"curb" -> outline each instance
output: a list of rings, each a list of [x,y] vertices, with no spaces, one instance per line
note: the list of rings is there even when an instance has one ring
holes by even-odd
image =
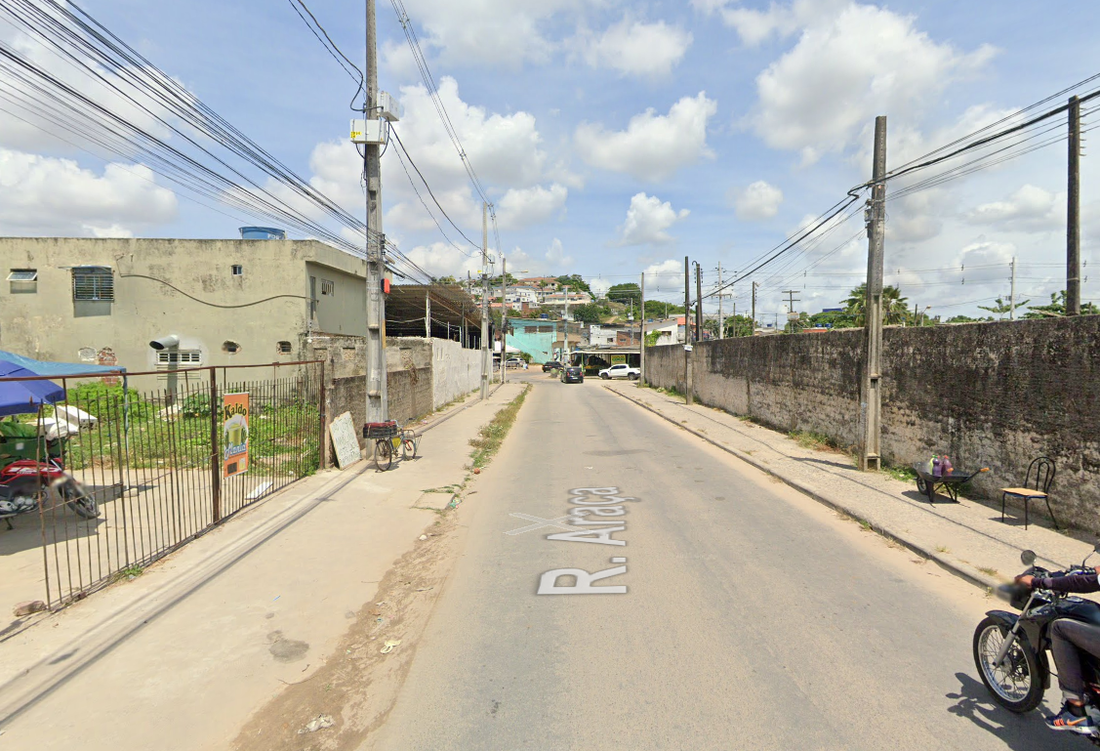
[[[846,507],[842,501],[827,497],[808,487],[779,473],[773,468],[745,453],[720,443],[707,435],[676,421],[642,401],[619,391],[606,384],[604,388],[664,419],[683,430],[728,453],[812,499],[867,526],[876,533],[935,563],[948,572],[985,591],[993,590],[1001,583],[966,563],[952,559],[886,527]]]

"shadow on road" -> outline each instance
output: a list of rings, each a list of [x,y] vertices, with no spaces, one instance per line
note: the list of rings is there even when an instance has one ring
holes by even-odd
[[[993,702],[984,684],[968,675],[960,672],[955,674],[961,685],[958,693],[947,693],[946,697],[955,701],[954,705],[948,708],[948,712],[967,719],[1004,742],[1006,748],[1028,751],[1035,749],[1084,749],[1090,747],[1083,744],[1084,739],[1079,739],[1068,733],[1056,733],[1046,728],[1041,710],[1021,715],[1010,712]]]

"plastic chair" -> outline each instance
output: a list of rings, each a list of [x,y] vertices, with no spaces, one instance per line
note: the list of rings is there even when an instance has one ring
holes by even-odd
[[[1048,492],[1055,475],[1055,463],[1047,457],[1040,457],[1033,460],[1028,467],[1023,487],[1002,488],[1002,522],[1004,522],[1006,501],[1009,496],[1023,499],[1025,511],[1025,531],[1029,521],[1029,501],[1035,499],[1042,499],[1046,504],[1049,513],[1056,529],[1058,525],[1055,517],[1050,507]]]

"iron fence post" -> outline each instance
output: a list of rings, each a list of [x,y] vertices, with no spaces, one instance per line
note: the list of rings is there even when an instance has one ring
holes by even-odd
[[[213,522],[218,523],[221,519],[221,486],[220,481],[221,477],[218,447],[218,418],[216,368],[210,367],[210,413],[211,417],[210,432],[211,454],[211,476],[212,488]]]

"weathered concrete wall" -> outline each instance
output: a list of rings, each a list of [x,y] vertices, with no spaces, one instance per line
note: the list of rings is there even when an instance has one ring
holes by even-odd
[[[156,353],[148,345],[149,340],[169,334],[180,336],[180,350],[200,352],[199,365],[232,365],[240,363],[286,362],[307,359],[301,336],[309,330],[312,316],[313,330],[364,334],[364,261],[316,241],[42,238],[0,238],[0,256],[10,269],[37,270],[38,280],[28,289],[0,281],[0,348],[37,359],[95,363],[110,359],[134,372],[156,368]],[[73,301],[72,267],[85,265],[111,268],[114,291],[114,302]],[[333,282],[332,294],[321,295],[321,280]],[[310,276],[317,278],[314,306],[310,300]],[[226,351],[226,342],[238,344],[236,352]],[[243,273],[233,274],[235,264]]]
[[[432,395],[434,408],[438,408],[472,391],[480,388],[481,362],[481,351],[461,347],[460,343],[441,339],[432,339]]]
[[[1100,530],[1100,316],[912,328],[887,327],[883,340],[883,459],[902,466],[937,453],[947,453],[960,468],[990,466],[991,472],[974,479],[975,490],[999,500],[999,487],[1022,484],[1027,466],[1036,456],[1050,456],[1058,468],[1050,498],[1058,519],[1089,530]],[[697,344],[692,354],[696,399],[785,431],[803,430],[821,434],[849,447],[859,441],[859,395],[862,330],[734,339]],[[647,379],[654,385],[685,390],[681,346],[647,348]]]

